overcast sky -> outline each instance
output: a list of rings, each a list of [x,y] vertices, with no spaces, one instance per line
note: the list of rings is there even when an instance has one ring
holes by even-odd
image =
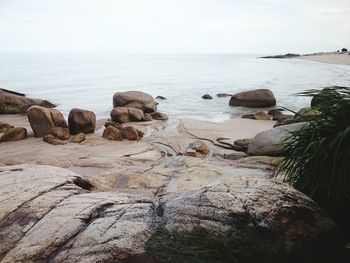
[[[192,0],[0,0],[0,52],[12,52],[33,51],[56,52],[97,51],[139,53],[267,53],[332,51],[344,47],[350,47],[350,0]]]

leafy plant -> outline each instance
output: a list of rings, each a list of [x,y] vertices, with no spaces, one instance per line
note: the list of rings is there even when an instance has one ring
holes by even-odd
[[[350,225],[350,113],[350,88],[337,86],[327,88],[322,91],[316,90],[310,90],[297,94],[303,96],[311,96],[317,98],[319,102],[316,107],[319,112],[302,128],[291,135],[284,143],[284,148],[283,153],[286,158],[283,160],[278,172],[284,174],[284,180],[306,194],[318,203],[336,219],[339,223]]]

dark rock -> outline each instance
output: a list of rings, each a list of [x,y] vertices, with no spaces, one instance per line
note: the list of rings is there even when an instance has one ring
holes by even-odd
[[[38,106],[33,106],[28,109],[27,116],[29,122],[36,137],[42,137],[49,134],[53,134],[53,135],[61,138],[62,139],[69,139],[69,132],[67,124],[61,112],[57,110],[53,109],[49,109],[44,107]]]
[[[236,106],[253,107],[257,108],[264,107],[268,107],[276,105],[276,100],[274,95],[271,90],[265,89],[258,89],[256,90],[249,91],[238,93],[233,95],[230,100],[229,103],[230,106]]]
[[[121,124],[117,122],[114,122],[109,120],[107,121],[106,122],[104,126],[106,127],[106,128],[110,126],[112,126],[120,130],[122,130],[122,128],[123,128]]]
[[[131,126],[127,126],[123,128],[122,132],[122,136],[124,139],[131,140],[137,140],[139,139],[139,135],[138,130]]]
[[[74,135],[75,135],[82,132],[86,134],[89,133],[94,133],[96,126],[96,117],[94,113],[94,112],[82,109],[75,108],[70,111],[68,119],[69,129],[70,133]]]
[[[16,141],[21,140],[27,138],[27,131],[25,128],[17,127],[15,128],[11,128],[6,131],[2,136],[0,140],[0,142]]]
[[[113,99],[113,106],[114,108],[119,107],[123,107],[136,108],[141,110],[146,113],[156,112],[156,104],[152,96],[143,92],[137,91],[129,91],[127,92],[118,92],[114,94]]]
[[[121,141],[123,140],[122,134],[121,134],[120,130],[112,126],[108,126],[104,131],[103,134],[103,138],[110,140]]]
[[[125,123],[132,121],[142,121],[146,119],[142,110],[135,108],[121,107],[117,107],[113,109],[112,110],[110,114],[112,122]]]
[[[36,99],[32,99],[22,96],[22,94],[18,95],[14,92],[8,92],[3,89],[0,89],[0,114],[13,114],[26,113],[27,111],[31,106],[36,105],[48,108],[52,108],[56,106],[48,101],[44,100]]]
[[[152,121],[153,119],[150,113],[146,113],[145,112],[143,121]]]
[[[161,100],[166,100],[166,97],[164,97],[160,95],[155,98]]]
[[[260,58],[270,58],[277,59],[290,58],[299,57],[300,55],[301,54],[297,54],[287,53],[288,54],[281,55],[265,56]]]
[[[278,120],[283,116],[285,115],[279,110],[277,109],[272,109],[268,111],[268,115],[271,115],[273,120]]]
[[[329,100],[329,95],[332,95],[336,97],[340,97],[340,94],[336,91],[332,89],[328,88],[323,88],[325,89],[320,90],[317,95],[314,96],[311,101],[311,106],[312,108],[316,108],[324,103],[324,102]]]
[[[212,96],[208,95],[210,94],[206,94],[201,97],[204,99],[213,99]]]

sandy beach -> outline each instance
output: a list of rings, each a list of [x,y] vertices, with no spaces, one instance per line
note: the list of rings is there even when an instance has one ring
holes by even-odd
[[[349,53],[323,53],[325,54],[306,55],[297,58],[300,59],[323,63],[337,64],[344,65],[350,65],[350,57]]]

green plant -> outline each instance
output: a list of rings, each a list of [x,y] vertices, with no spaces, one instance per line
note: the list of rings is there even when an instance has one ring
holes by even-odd
[[[297,189],[305,193],[323,207],[335,219],[342,224],[350,225],[350,113],[350,87],[326,87],[327,92],[321,92],[318,90],[310,90],[297,94],[303,96],[309,96],[321,98],[322,103],[318,104],[316,108],[319,112],[302,128],[291,135],[284,143],[283,155],[286,157],[282,162],[278,172],[284,175],[284,180],[292,185]]]

